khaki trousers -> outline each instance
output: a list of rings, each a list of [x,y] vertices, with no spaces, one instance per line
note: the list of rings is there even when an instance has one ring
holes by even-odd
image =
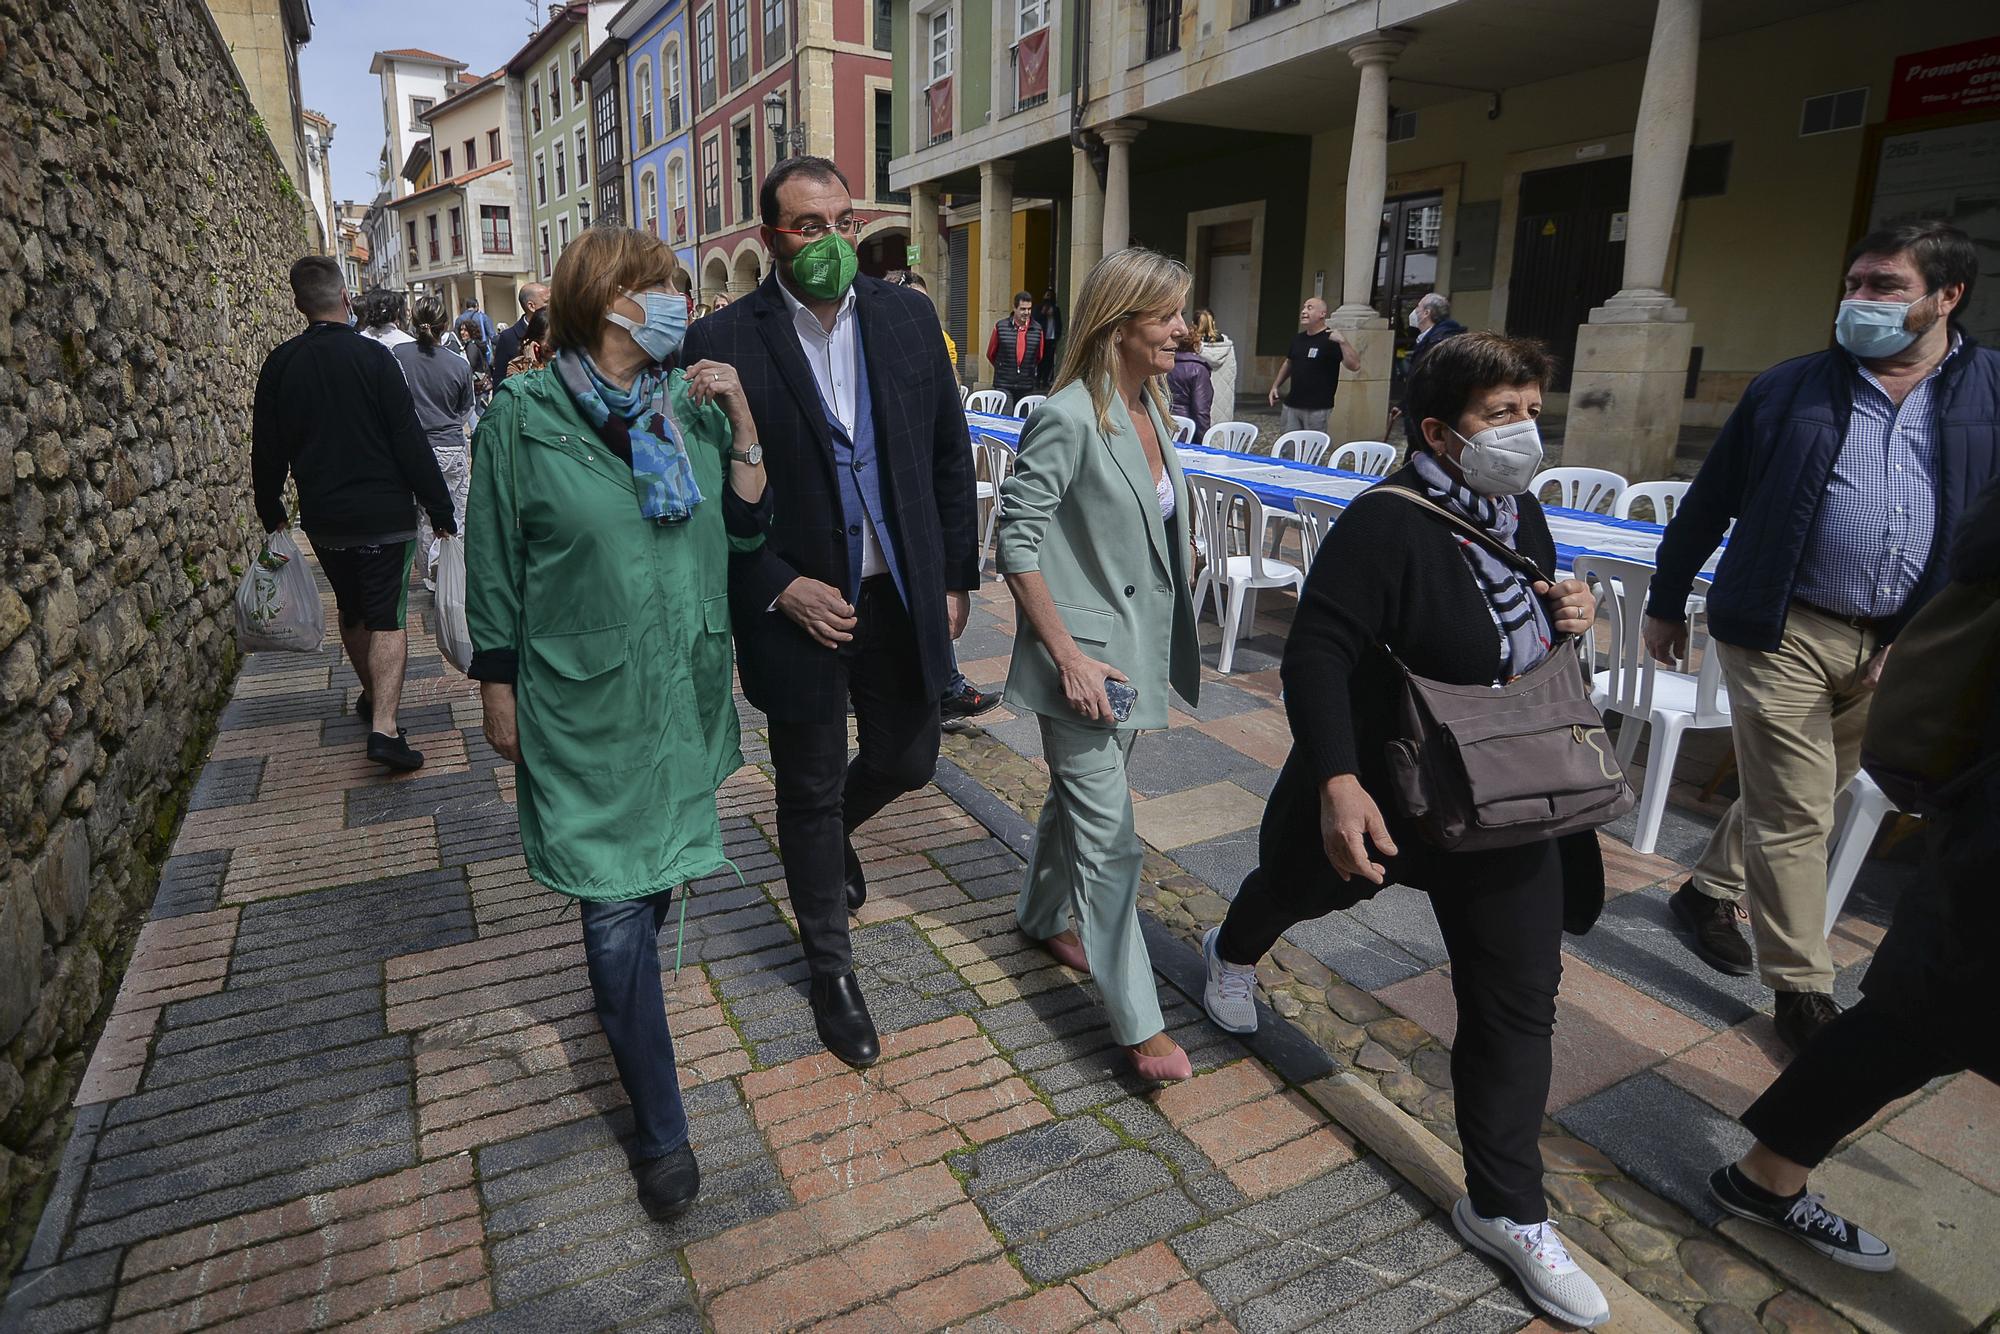
[[[1872,691],[1862,685],[1863,670],[1880,643],[1878,635],[1794,603],[1779,648],[1768,653],[1715,642],[1728,689],[1741,796],[1726,813],[1692,875],[1697,889],[1714,898],[1735,901],[1746,898],[1763,982],[1777,991],[1832,993],[1834,972],[1826,941],[1827,850],[1837,796],[1855,774]]]

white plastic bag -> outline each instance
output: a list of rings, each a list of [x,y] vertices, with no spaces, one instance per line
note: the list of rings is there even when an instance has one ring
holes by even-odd
[[[287,529],[269,535],[261,551],[244,576],[234,597],[239,645],[243,652],[273,650],[314,653],[321,649],[325,631],[325,615],[317,585],[294,538]]]
[[[461,672],[469,672],[473,652],[466,613],[467,580],[463,540],[459,535],[441,537],[435,576],[434,613],[437,646],[441,655]]]

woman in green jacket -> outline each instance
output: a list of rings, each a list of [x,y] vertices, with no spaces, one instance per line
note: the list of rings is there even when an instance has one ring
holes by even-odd
[[[671,1218],[692,1204],[699,1187],[664,1009],[657,939],[676,888],[725,867],[714,793],[741,764],[726,597],[728,554],[757,546],[769,514],[761,452],[737,376],[713,361],[666,373],[687,325],[686,296],[673,288],[674,254],[657,238],[626,228],[590,228],[566,249],[552,277],[549,365],[504,380],[478,430],[467,527],[468,617],[489,742],[513,764],[526,865],[538,883],[578,898],[594,1003],[635,1115],[630,1153],[640,1202],[655,1219]]]
[[[1051,783],[1016,911],[1021,928],[1064,963],[1096,976],[1114,1034],[1142,1076],[1157,1080],[1188,1079],[1192,1065],[1165,1029],[1136,904],[1143,849],[1135,828],[1125,765],[1137,731],[1166,727],[1168,684],[1192,706],[1199,690],[1200,665],[1189,583],[1191,509],[1159,379],[1173,368],[1191,278],[1179,262],[1136,247],[1106,257],[1083,281],[1051,396],[1032,417],[1003,492],[997,562],[1022,613],[1007,684],[1009,702],[1038,714]]]

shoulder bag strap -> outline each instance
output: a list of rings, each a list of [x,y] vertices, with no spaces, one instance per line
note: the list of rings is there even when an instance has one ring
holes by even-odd
[[[1357,496],[1355,500],[1378,494],[1397,497],[1432,513],[1465,534],[1508,564],[1537,580],[1554,583],[1554,579],[1524,554],[1507,547],[1478,527],[1420,494],[1400,486],[1378,485]]]

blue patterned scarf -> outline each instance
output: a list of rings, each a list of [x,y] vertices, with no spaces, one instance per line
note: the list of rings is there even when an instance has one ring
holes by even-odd
[[[691,461],[681,441],[676,437],[658,403],[665,390],[665,376],[655,368],[642,371],[628,388],[620,388],[603,375],[588,355],[559,349],[550,361],[563,384],[591,424],[604,437],[622,437],[629,442],[630,463],[643,517],[662,523],[686,522],[703,499]]]
[[[1547,656],[1554,636],[1544,607],[1524,574],[1478,544],[1462,536],[1454,539],[1487,599],[1488,608],[1501,639],[1500,681],[1506,682],[1532,669]],[[1478,494],[1453,479],[1430,454],[1413,449],[1411,462],[1430,499],[1480,529],[1508,549],[1517,551],[1518,507],[1514,496],[1494,498]]]

